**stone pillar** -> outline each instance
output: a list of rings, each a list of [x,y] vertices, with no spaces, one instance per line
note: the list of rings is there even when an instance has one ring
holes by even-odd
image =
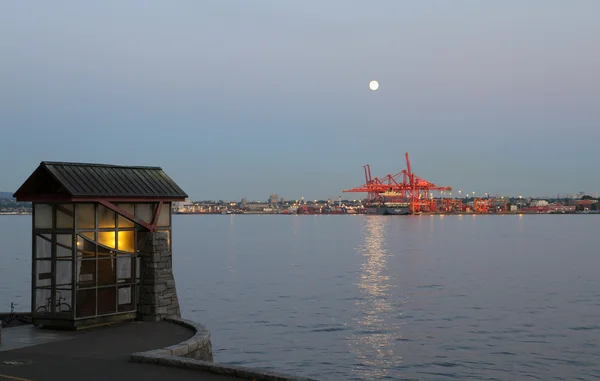
[[[138,310],[138,319],[144,321],[159,321],[169,317],[180,317],[181,315],[172,268],[172,253],[170,252],[166,233],[152,232],[138,232],[138,248],[140,259],[140,276]]]

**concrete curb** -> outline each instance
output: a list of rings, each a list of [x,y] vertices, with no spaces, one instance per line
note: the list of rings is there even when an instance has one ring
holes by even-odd
[[[212,362],[212,348],[210,340],[210,333],[204,325],[191,321],[178,318],[167,318],[166,321],[192,329],[196,332],[193,337],[183,342],[166,348],[142,352],[134,353],[130,355],[130,361],[138,363],[154,364],[194,370],[199,370],[207,372],[256,381],[317,381],[312,379],[286,375],[274,372],[264,371],[238,366],[224,365]]]

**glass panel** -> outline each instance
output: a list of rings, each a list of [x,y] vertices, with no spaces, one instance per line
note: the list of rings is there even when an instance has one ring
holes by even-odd
[[[96,244],[91,241],[95,240],[95,233],[91,232],[83,232],[77,236],[77,258],[80,259],[92,258],[96,256]],[[85,238],[81,236],[82,234]]]
[[[96,259],[90,260],[77,260],[77,288],[87,288],[96,286]]]
[[[107,208],[102,205],[98,205],[98,227],[101,228],[114,228],[116,227],[115,222],[115,212]]]
[[[120,283],[132,283],[132,257],[127,256],[123,257],[117,257],[117,278]]]
[[[119,312],[127,311],[131,311],[135,310],[135,306],[133,302],[133,295],[131,286],[123,286],[118,288],[118,308]]]
[[[46,288],[42,289],[38,288],[35,295],[36,299],[35,300],[35,304],[34,308],[36,313],[50,313],[51,303],[51,292],[50,288]]]
[[[73,239],[73,234],[56,234],[56,259],[72,259],[73,251],[72,253]]]
[[[72,260],[56,260],[56,286],[64,288],[72,288]]]
[[[72,308],[71,307],[71,303],[72,291],[68,290],[61,289],[56,291],[55,299],[56,299],[55,309],[55,313],[58,314],[67,316],[71,315]]]
[[[121,228],[129,228],[134,227],[134,222],[120,215],[118,215],[118,227]],[[135,211],[134,204],[117,204],[117,206],[123,209],[128,212],[132,215],[135,215]]]
[[[77,220],[77,229],[91,229],[95,228],[95,204],[76,204]]]
[[[51,234],[38,234],[36,237],[36,258],[51,258],[51,251],[52,247],[51,242]]]
[[[159,230],[159,232],[166,233],[167,235],[167,241],[169,249],[169,253],[170,252],[172,251],[171,240],[171,231],[169,230]]]
[[[87,290],[78,290],[76,294],[76,317],[84,317],[95,316],[96,308],[96,289],[91,289]]]
[[[98,286],[116,285],[116,269],[115,262],[116,262],[114,258],[110,259],[98,259],[97,263],[98,269]]]
[[[115,255],[113,250],[106,248],[102,246],[98,245],[97,248],[97,256],[100,258],[111,258]]]
[[[112,313],[116,312],[117,292],[116,287],[111,287],[107,288],[98,288],[98,313],[99,315]]]
[[[60,204],[56,206],[56,228],[73,228],[73,204]]]
[[[133,253],[135,249],[134,231],[132,230],[130,231],[119,231],[118,234],[118,250],[126,252]]]
[[[116,237],[115,232],[98,232],[98,242],[99,244],[107,247],[108,248],[112,249],[116,248],[117,245],[115,237]]]
[[[140,218],[142,220],[147,223],[151,223],[154,211],[153,204],[136,204],[136,217]]]
[[[44,229],[52,229],[52,205],[46,204],[34,204],[35,212],[35,228]]]
[[[98,242],[99,244],[111,249],[115,249],[116,247],[116,238],[115,240],[116,235],[114,231],[110,231],[108,232],[98,232]]]
[[[171,214],[171,204],[169,203],[164,203],[162,206],[158,221],[158,226],[163,227],[168,227],[170,226]]]
[[[95,232],[81,232],[80,234],[90,240],[95,242],[96,238],[95,236]]]
[[[132,303],[131,292],[131,286],[122,286],[124,287],[119,287],[118,296],[118,304],[121,305],[126,304],[130,304]]]
[[[41,287],[50,286],[52,281],[52,263],[50,259],[46,260],[36,260],[36,286]]]

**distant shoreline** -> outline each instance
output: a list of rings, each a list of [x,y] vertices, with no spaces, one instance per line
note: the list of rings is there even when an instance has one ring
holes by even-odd
[[[486,213],[479,213],[463,212],[464,213],[455,212],[445,213],[439,212],[433,213],[424,213],[409,215],[406,216],[433,216],[437,215],[442,216],[470,216],[483,215],[487,216],[492,215],[577,215],[600,214],[597,212],[581,212],[559,213],[548,213],[526,212],[508,212]],[[230,216],[237,215],[283,215],[294,216],[298,215],[327,216],[329,215],[334,216],[362,216],[364,215],[369,216],[369,214],[363,213],[308,213],[304,214],[292,213],[255,212],[254,212],[249,213],[233,213],[229,214],[215,213],[173,213],[173,215],[202,215],[221,216],[226,215]],[[31,216],[33,213],[24,213],[0,212],[0,216]]]
[[[404,216],[433,216],[437,215],[442,216],[447,216],[454,215],[452,216],[486,215],[563,215],[596,214],[600,214],[600,213],[571,212],[567,213],[548,213],[526,212],[503,212],[491,213],[453,212],[441,213],[443,212],[428,213],[424,213],[408,215]],[[228,214],[216,213],[174,213],[174,215],[203,215],[222,216],[226,215],[230,216],[237,215],[285,215],[292,216],[299,215],[326,216],[330,215],[335,216],[375,216],[365,213],[308,213],[304,214],[292,213],[252,212],[254,213],[232,213]]]

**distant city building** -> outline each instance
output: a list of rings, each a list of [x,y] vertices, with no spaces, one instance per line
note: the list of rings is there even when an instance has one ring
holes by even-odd
[[[596,204],[598,203],[598,200],[591,199],[589,200],[569,200],[568,205],[576,208],[576,210],[584,211],[589,210],[596,210],[597,208]]]
[[[279,203],[279,195],[274,193],[272,193],[269,198],[269,204],[272,206],[277,206]]]
[[[179,202],[173,202],[173,204],[172,209],[175,211],[184,210],[189,207],[193,206],[193,202],[188,198],[186,198],[185,201]]]

